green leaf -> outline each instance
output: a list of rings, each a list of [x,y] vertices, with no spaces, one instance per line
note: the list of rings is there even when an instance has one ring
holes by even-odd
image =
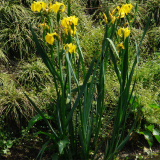
[[[55,139],[54,135],[46,132],[38,131],[37,134],[41,134],[46,135],[52,139],[53,141]]]
[[[143,134],[148,143],[150,147],[153,145],[153,139],[152,135],[150,131],[143,131],[145,132],[140,132],[138,133]]]
[[[107,38],[108,42],[109,41],[113,48],[118,58],[119,58],[119,55],[115,46],[113,42],[110,38]]]
[[[37,122],[42,119],[43,119],[41,115],[39,114],[38,114],[35,116],[29,121],[27,131]],[[44,117],[47,119],[53,119],[53,117],[51,116],[49,116],[45,113],[43,113]]]
[[[65,138],[61,140],[57,143],[59,147],[59,153],[62,154],[64,147],[65,149],[66,144],[70,143],[69,142],[69,141],[65,136]]]
[[[7,148],[11,148],[13,144],[13,141],[11,140],[7,140],[7,143],[6,144]]]
[[[158,129],[154,129],[153,132],[153,134],[157,141],[160,143],[160,133]]]
[[[68,18],[70,16],[71,12],[70,4],[70,0],[68,0]]]
[[[56,108],[58,121],[60,130],[60,133],[63,134],[61,121],[60,114],[59,109],[60,111],[60,103],[59,105],[60,101],[60,96],[58,91],[57,96],[57,101]]]
[[[113,52],[109,46],[110,50],[110,52],[113,64],[114,64],[114,69],[115,71],[120,84],[121,84],[121,79],[120,72],[118,68],[116,63],[116,59],[113,53]]]
[[[139,47],[139,51],[144,37],[147,31],[149,26],[150,19],[151,13],[148,18],[147,23],[144,30],[140,43],[138,49]]]
[[[150,131],[153,132],[154,126],[155,125],[150,125],[146,128]]]
[[[153,135],[157,135],[160,136],[160,133],[158,129],[153,129]]]
[[[77,46],[79,57],[79,64],[81,61],[82,67],[83,75],[85,78],[86,72],[83,61],[84,59],[84,58],[81,48],[79,40],[77,33],[76,34],[76,38]],[[77,68],[78,72],[79,74],[79,68]]]
[[[80,55],[84,61],[84,57],[81,49],[79,40],[78,35],[76,32],[76,40],[79,51],[80,51]]]
[[[156,135],[154,136],[159,143],[160,143],[160,136]]]
[[[38,113],[40,114],[47,125],[51,130],[53,134],[54,134],[57,139],[58,139],[58,136],[54,130],[51,125],[45,117],[43,113],[35,104],[28,96],[24,93],[27,98],[33,106]]]
[[[7,148],[3,150],[4,155],[5,154],[9,154],[9,151],[11,151]]]
[[[119,144],[119,147],[118,145],[114,152],[109,155],[110,157],[110,158],[114,156],[118,151],[119,150],[121,150],[128,141],[133,135],[134,133],[133,129],[134,129],[138,119],[140,112],[140,110],[139,110],[135,120],[132,126],[132,127],[129,132],[125,139]],[[110,149],[110,145],[108,144],[106,149],[107,149],[105,154],[107,154],[107,151],[108,153]],[[112,140],[111,143],[113,143]]]
[[[67,126],[72,117],[74,111],[77,106],[80,99],[82,95],[85,88],[86,88],[87,84],[88,81],[90,76],[91,76],[91,74],[95,60],[95,58],[93,58],[93,59],[90,66],[84,81],[83,84],[82,88],[73,106],[68,116],[66,121],[65,126]]]
[[[69,59],[69,57],[65,50],[63,48],[64,54],[65,52],[66,58],[68,63],[72,74],[74,79],[75,79],[75,81],[77,84],[78,87],[78,81],[73,70],[72,65]]]
[[[160,109],[160,105],[155,104],[151,104],[147,106],[149,106],[149,107],[157,109]]]
[[[42,156],[47,146],[49,144],[50,140],[49,140],[42,147],[36,158],[36,160],[38,159],[39,156],[40,156],[40,160],[42,159]],[[41,155],[41,156],[40,155]]]

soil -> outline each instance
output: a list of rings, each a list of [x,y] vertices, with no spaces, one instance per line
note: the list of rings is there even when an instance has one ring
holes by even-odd
[[[13,145],[11,149],[10,150],[10,155],[0,155],[0,160],[34,160],[37,156],[40,150],[43,145],[43,143],[42,142],[38,142],[28,141],[29,142],[24,142],[20,145],[16,146],[18,145]],[[44,153],[42,160],[50,160],[51,155],[47,154],[49,153]]]
[[[10,149],[11,154],[7,156],[8,155],[4,156],[0,155],[0,160],[34,160],[37,156],[41,148],[45,142],[41,141],[43,140],[35,141],[30,141],[22,140],[17,144],[22,144],[20,145],[16,145],[16,144],[12,146],[11,151]],[[144,158],[145,159],[150,160],[148,159],[152,156],[143,151],[149,147],[146,140],[140,135],[136,141],[135,140],[130,140],[125,146],[123,150],[119,153],[117,159],[122,160],[135,160],[137,155],[141,154]],[[160,144],[156,141],[154,141],[154,144],[152,148],[153,154],[152,154],[153,156],[160,152]],[[52,153],[46,152],[45,152],[43,156],[42,160],[50,160],[51,154]],[[100,157],[99,160],[101,160],[104,158]],[[154,160],[153,157],[152,160]],[[28,137],[27,139],[29,139]],[[103,153],[102,151],[101,153]],[[160,157],[159,158],[160,160]]]
[[[134,137],[134,134],[133,137],[134,139],[129,140],[129,142],[125,145],[123,149],[119,154],[118,156],[120,160],[136,160],[136,156],[137,157],[143,156],[143,159],[147,159],[147,160],[152,157],[159,156],[158,154],[160,153],[160,143],[158,143],[156,139],[153,136],[154,142],[152,148],[151,146],[152,152],[149,150],[149,146],[147,140],[146,141],[143,135],[138,135],[138,137]],[[154,160],[153,158],[152,160]]]

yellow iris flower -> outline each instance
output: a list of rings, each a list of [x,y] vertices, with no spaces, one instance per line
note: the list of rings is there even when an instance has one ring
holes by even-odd
[[[57,33],[56,32],[54,33],[47,33],[47,35],[45,37],[46,42],[51,45],[53,45],[54,41],[54,37],[52,36],[56,36],[59,37]]]
[[[117,45],[117,49],[120,48],[125,49],[122,41],[121,43]]]
[[[68,27],[70,25],[71,27],[72,24],[77,25],[78,21],[78,20],[79,19],[74,16],[69,16],[71,17],[64,18],[62,19],[61,24],[63,27]]]
[[[44,28],[42,29],[47,29],[45,28],[49,29],[49,26],[45,23],[41,24],[37,27],[43,26],[42,27]]]
[[[65,5],[63,3],[55,2],[56,3],[52,5],[52,8],[55,13],[57,13],[59,11],[64,12],[65,8]],[[60,10],[61,5],[63,8]]]
[[[71,53],[75,53],[76,46],[71,43],[69,44],[67,44],[63,47],[66,48],[67,47],[68,48],[68,52]]]
[[[122,32],[123,28],[119,28],[121,29],[118,29],[118,33],[119,37],[122,37]]]
[[[35,0],[33,4],[31,4],[31,9],[33,12],[37,12],[35,11],[40,12],[42,8],[45,9],[46,5],[46,3],[44,2],[42,2],[42,0],[41,1],[37,1],[36,3]]]
[[[129,36],[130,32],[130,31],[127,26],[127,28],[122,27],[124,28],[121,28],[118,30],[118,34],[121,38],[122,36],[122,30],[124,34],[124,36],[125,39]]]
[[[125,28],[124,31],[123,29],[124,35],[125,40],[129,35],[130,34],[130,30],[127,28],[129,27]]]
[[[121,8],[118,7],[118,13],[120,17],[120,18],[124,18],[124,16],[128,14],[128,12],[129,14],[133,6],[130,4],[123,4]]]
[[[38,11],[39,13],[41,10],[42,6],[40,2],[35,2],[35,0],[33,4],[31,4],[31,10],[34,12]]]
[[[67,36],[69,31],[72,37],[73,33],[75,36],[76,32],[76,27],[75,26],[76,26],[78,22],[78,18],[77,18],[74,16],[69,16],[71,17],[64,18],[62,19],[61,24],[63,27],[66,34],[67,34]],[[74,30],[73,30],[71,26],[74,25]]]

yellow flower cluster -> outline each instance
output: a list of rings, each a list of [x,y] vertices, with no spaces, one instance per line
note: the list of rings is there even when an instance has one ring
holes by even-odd
[[[70,53],[74,52],[72,53],[75,53],[76,46],[71,43],[70,44],[66,44],[64,47],[65,50],[67,46],[68,49],[69,54]]]
[[[127,16],[128,12],[129,14],[133,6],[130,4],[123,4],[120,9],[119,5],[118,8],[117,6],[119,16],[121,17],[119,18],[124,18],[126,14]]]
[[[56,14],[59,10],[59,12],[64,12],[65,8],[65,5],[62,3],[56,2],[56,3],[52,5],[51,1],[49,4],[49,5],[41,0],[42,1],[37,1],[36,3],[35,0],[33,4],[31,4],[31,9],[33,12],[37,12],[35,11],[39,12],[43,9],[44,12],[45,10],[48,14],[52,9]],[[62,5],[62,9],[61,7]]]
[[[63,27],[66,34],[68,35],[69,31],[70,33],[71,36],[76,34],[76,27],[74,26],[76,26],[78,22],[78,18],[77,18],[74,16],[69,16],[71,17],[64,18],[62,19],[61,24]]]
[[[129,14],[133,6],[130,4],[123,4],[120,8],[119,6],[115,8],[112,12],[112,14],[109,10],[109,14],[111,19],[112,24],[114,24],[116,19],[118,19],[120,16],[120,18],[124,18],[126,14],[127,16],[128,12]],[[117,9],[118,11],[118,16],[115,17],[114,14],[116,11]],[[106,24],[107,22],[107,18],[105,14],[103,13]]]
[[[51,12],[52,9],[57,15],[58,13],[59,12],[64,12],[65,8],[65,5],[63,3],[55,2],[56,3],[52,5],[51,1],[49,4],[48,4],[44,2],[40,1],[34,2],[35,3],[31,4],[31,10],[34,12],[41,12],[41,10],[45,11],[47,13]],[[69,16],[71,17],[64,18],[62,19],[61,24],[67,36],[69,32],[71,36],[75,34],[76,32],[76,27],[79,19],[74,16]],[[48,44],[53,45],[56,36],[57,37],[60,39],[59,35],[55,32],[53,33],[47,33],[46,37],[45,35],[45,40]],[[71,43],[64,45],[65,50],[67,47],[68,52],[71,53],[75,53],[76,46]],[[38,27],[42,26],[44,30],[49,28],[48,24],[44,23],[40,24]]]
[[[124,34],[124,36],[125,39],[129,36],[130,32],[130,31],[127,26],[127,28],[122,27],[124,28],[121,28],[118,30],[118,34],[121,38],[122,36],[122,30]]]

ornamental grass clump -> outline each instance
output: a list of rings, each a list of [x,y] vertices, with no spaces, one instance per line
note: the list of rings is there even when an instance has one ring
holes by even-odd
[[[15,133],[17,128],[20,130],[23,125],[24,127],[30,117],[34,116],[34,112],[33,108],[29,103],[28,99],[24,96],[23,92],[21,92],[19,88],[18,90],[16,87],[17,84],[13,81],[11,76],[6,73],[0,73],[0,112],[0,116],[2,116],[3,115],[5,119],[5,123],[12,129],[13,129]]]
[[[109,12],[108,7],[103,15],[106,23],[104,37],[102,41],[102,47],[100,51],[95,53],[99,55],[97,60],[93,59],[88,68],[84,65],[84,57],[77,34],[78,18],[70,13],[70,0],[68,2],[67,16],[61,18],[61,12],[65,11],[65,4],[56,2],[55,4],[40,1],[34,2],[31,6],[32,11],[40,17],[44,28],[43,32],[44,48],[42,48],[31,25],[32,34],[37,48],[37,52],[39,53],[50,72],[52,74],[57,96],[53,101],[52,106],[55,110],[55,117],[43,113],[27,95],[25,94],[38,113],[28,124],[28,130],[39,120],[43,118],[49,128],[50,129],[46,132],[39,131],[38,134],[43,134],[48,136],[49,138],[43,146],[36,159],[41,159],[45,150],[48,149],[52,151],[52,159],[94,159],[98,156],[97,153],[100,149],[102,145],[105,145],[105,152],[99,155],[105,160],[112,160],[131,137],[134,132],[136,121],[138,117],[138,113],[136,119],[129,130],[128,134],[126,134],[126,124],[128,116],[131,110],[131,106],[134,102],[135,98],[132,94],[134,90],[135,83],[132,79],[135,67],[138,62],[139,50],[149,24],[149,19],[143,34],[139,45],[136,44],[137,51],[134,62],[130,71],[129,68],[130,65],[128,60],[129,50],[129,42],[131,26],[134,21],[138,6],[136,6],[133,18],[129,13],[133,11],[131,3],[117,7],[116,7],[112,13]],[[108,59],[110,55],[118,79],[119,87],[119,96],[117,101],[117,105],[113,114],[109,117],[107,122],[104,126],[104,129],[112,119],[113,123],[112,130],[112,138],[106,137],[99,143],[102,124],[102,116],[105,114],[110,114],[109,109],[107,109],[108,113],[103,113],[106,111],[105,98],[105,88],[106,70],[108,65]],[[58,125],[58,128],[53,126],[49,123],[48,118],[51,122],[54,118]],[[56,14],[57,20],[53,22],[51,14]],[[50,49],[50,56],[46,52],[46,44]],[[78,59],[74,57],[77,52],[78,56]],[[118,44],[115,47],[113,40]],[[55,58],[55,49],[58,59]],[[131,105],[130,102],[131,98],[133,99]],[[127,23],[128,27],[123,25]],[[83,83],[79,82],[83,79]],[[107,143],[103,142],[107,139]]]
[[[35,47],[34,43],[31,38],[31,32],[29,28],[29,23],[30,25],[31,21],[34,26],[37,22],[39,20],[35,18],[32,12],[23,6],[16,3],[13,3],[13,1],[0,1],[0,22],[1,20],[0,27],[0,52],[4,54],[0,54],[0,59],[4,61],[7,61],[6,57],[13,58],[11,59],[20,58],[25,58],[32,57],[33,54],[35,54]]]

